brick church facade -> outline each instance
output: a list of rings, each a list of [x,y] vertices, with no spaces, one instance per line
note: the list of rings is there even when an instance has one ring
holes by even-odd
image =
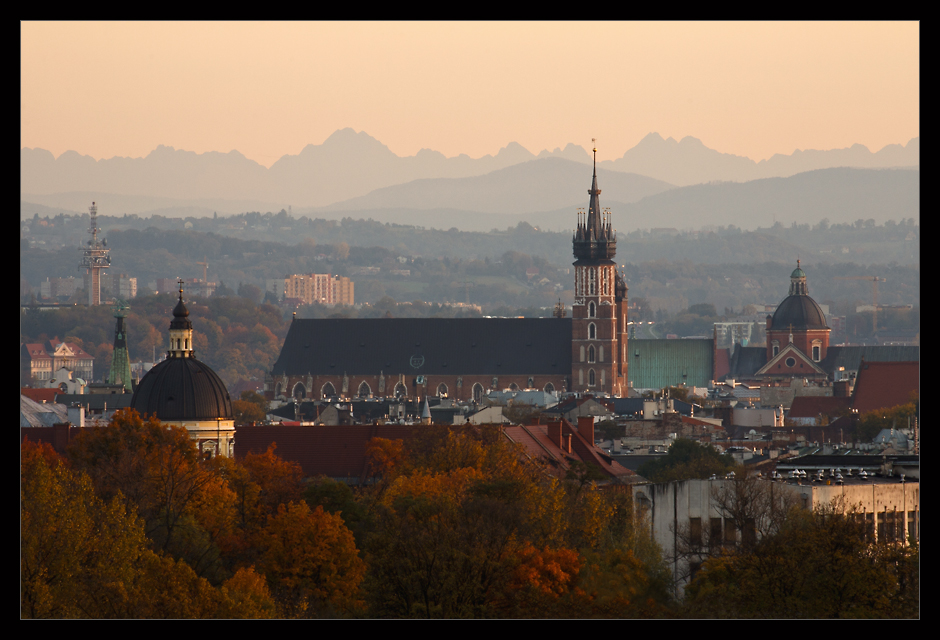
[[[281,352],[264,384],[267,399],[444,396],[461,401],[480,400],[492,389],[535,389],[553,392],[573,391],[615,395],[627,394],[627,287],[615,264],[616,234],[611,225],[609,210],[600,208],[595,165],[587,213],[580,209],[573,239],[575,295],[571,319],[558,312],[554,318],[356,319],[294,319]]]

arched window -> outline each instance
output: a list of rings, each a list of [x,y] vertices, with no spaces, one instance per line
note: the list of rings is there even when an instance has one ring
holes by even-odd
[[[334,387],[331,382],[327,382],[321,389],[321,398],[327,398],[331,397],[336,396],[336,392]]]
[[[306,398],[306,390],[304,385],[300,381],[294,385],[292,392],[292,398]]]
[[[358,397],[369,397],[371,394],[371,389],[369,385],[364,381],[359,385],[358,392]]]
[[[772,342],[772,356],[776,356],[779,352],[779,342],[775,340],[773,341]]]
[[[534,388],[534,378],[530,377],[527,380],[527,388],[530,389]]]
[[[512,391],[518,391],[519,389],[518,385],[514,382],[510,384],[509,389]]]
[[[819,362],[821,358],[821,348],[822,342],[817,340],[812,343],[812,357],[814,361]]]
[[[475,383],[472,388],[472,393],[473,401],[479,405],[482,401],[484,396],[484,390],[483,386],[479,383]]]
[[[281,396],[282,394],[282,386],[280,382],[278,382],[275,386],[274,393],[274,397],[277,398]]]
[[[594,323],[590,323],[588,327],[588,338],[591,339],[595,339],[596,337],[596,326]]]
[[[589,369],[589,379],[588,386],[595,386],[596,383],[595,372],[592,368],[590,371]]]
[[[554,393],[555,389],[553,384],[549,382],[545,385],[544,390],[547,393]]]
[[[595,295],[596,289],[596,283],[595,270],[593,267],[589,269],[589,295]]]
[[[596,316],[596,306],[595,304],[592,300],[589,304],[588,309],[588,317],[592,318]]]
[[[593,345],[591,345],[588,349],[588,362],[590,363],[594,363],[595,361],[595,349]]]
[[[448,393],[448,388],[446,384],[442,383],[437,386],[437,395],[442,398],[447,397]]]
[[[397,398],[404,398],[407,394],[407,390],[406,386],[402,383],[398,382],[395,387],[394,392],[394,396]]]

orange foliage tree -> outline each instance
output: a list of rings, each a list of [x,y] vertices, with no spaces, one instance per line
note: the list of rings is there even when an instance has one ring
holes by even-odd
[[[261,552],[259,570],[265,575],[283,614],[288,617],[308,617],[341,615],[357,611],[363,605],[358,592],[365,570],[365,564],[359,556],[352,535],[339,516],[329,514],[320,507],[311,510],[305,502],[279,506],[277,514],[270,519],[260,538]]]

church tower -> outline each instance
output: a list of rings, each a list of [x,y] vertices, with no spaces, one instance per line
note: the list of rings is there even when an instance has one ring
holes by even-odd
[[[611,226],[609,209],[601,209],[599,202],[600,190],[597,185],[595,147],[594,152],[594,172],[587,214],[582,208],[578,209],[578,222],[573,239],[575,278],[575,298],[573,306],[571,388],[576,391],[621,395],[626,393],[627,368],[626,363],[627,339],[627,289],[622,275],[617,272],[614,259],[616,252],[616,233]]]
[[[123,384],[126,392],[133,392],[127,341],[127,329],[125,320],[129,307],[125,301],[117,299],[113,308],[116,325],[111,368],[107,380],[110,385]]]

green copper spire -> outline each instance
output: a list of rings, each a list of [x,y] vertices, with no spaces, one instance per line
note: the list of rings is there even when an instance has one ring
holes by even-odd
[[[116,325],[111,367],[107,380],[108,384],[123,384],[127,392],[132,391],[132,385],[129,356],[127,345],[127,329],[125,320],[129,306],[125,300],[116,299],[113,309]]]

